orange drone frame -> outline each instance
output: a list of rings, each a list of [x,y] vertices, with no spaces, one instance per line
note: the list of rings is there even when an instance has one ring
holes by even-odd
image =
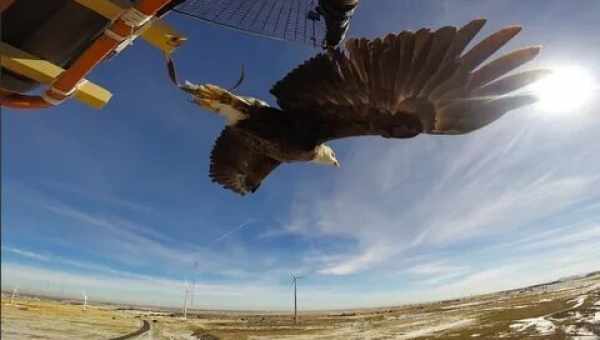
[[[60,104],[72,96],[95,108],[101,108],[110,100],[111,94],[106,90],[84,79],[97,65],[113,53],[118,52],[130,45],[133,40],[140,36],[167,54],[171,54],[178,45],[185,40],[159,20],[155,16],[160,9],[169,4],[172,0],[138,0],[134,6],[127,7],[111,0],[74,0],[80,5],[87,7],[112,21],[98,38],[74,60],[66,70],[45,60],[40,59],[3,42],[0,46],[0,59],[2,67],[41,83],[48,83],[50,87],[40,95],[27,95],[5,90],[0,90],[0,106],[18,109],[35,109],[51,107]],[[0,13],[5,12],[16,0],[0,0]]]

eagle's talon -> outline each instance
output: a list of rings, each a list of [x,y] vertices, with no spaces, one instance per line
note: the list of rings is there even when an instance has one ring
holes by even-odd
[[[194,95],[203,103],[208,102],[216,102],[224,104],[229,105],[234,102],[234,96],[228,91],[217,86],[211,84],[199,85],[196,90]]]

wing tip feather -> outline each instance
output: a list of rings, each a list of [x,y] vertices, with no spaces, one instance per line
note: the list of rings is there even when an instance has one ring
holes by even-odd
[[[517,25],[509,25],[511,26],[507,26],[498,31],[498,33],[506,34],[509,35],[514,36],[518,34],[523,30],[523,26]]]

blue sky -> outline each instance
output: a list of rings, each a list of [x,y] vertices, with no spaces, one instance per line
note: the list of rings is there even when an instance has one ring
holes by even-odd
[[[300,308],[313,309],[390,305],[455,297],[521,286],[600,269],[600,159],[598,99],[595,95],[580,109],[549,113],[535,106],[511,113],[492,125],[469,135],[457,137],[424,136],[402,141],[366,138],[333,142],[342,169],[299,164],[277,168],[254,196],[241,198],[211,183],[207,176],[209,152],[224,123],[221,119],[196,107],[168,82],[161,54],[141,41],[96,69],[89,78],[116,94],[105,110],[97,111],[73,101],[52,110],[25,112],[2,110],[2,287],[78,296],[84,289],[91,299],[175,306],[182,304],[185,280],[197,280],[196,307],[247,309],[288,309],[291,301],[290,272],[306,276],[300,282]],[[392,31],[450,24],[459,26],[477,17],[489,18],[483,36],[507,24],[521,24],[526,28],[507,48],[543,43],[545,49],[535,65],[551,67],[574,65],[584,68],[596,79],[600,79],[600,3],[593,1],[415,1],[363,1],[349,35],[373,37]],[[268,91],[272,84],[317,51],[308,47],[265,40],[171,15],[166,19],[190,38],[176,54],[180,77],[199,83],[207,82],[228,86],[236,81],[241,63],[246,65],[246,80],[238,92],[274,102]]]

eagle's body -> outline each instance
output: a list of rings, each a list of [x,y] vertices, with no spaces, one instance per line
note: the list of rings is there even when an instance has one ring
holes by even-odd
[[[316,157],[317,147],[326,141],[322,136],[328,133],[327,128],[334,122],[328,122],[326,118],[315,112],[286,112],[276,108],[260,106],[256,107],[250,106],[244,115],[245,117],[227,128],[244,137],[247,146],[256,152],[265,153],[270,157],[281,162],[310,161]],[[388,118],[377,121],[351,122],[354,128],[360,124],[366,129],[372,130],[372,135],[379,135],[391,138],[406,138],[413,137],[422,132],[421,124],[416,116],[406,113],[399,112]]]
[[[468,52],[463,54],[466,47],[483,26],[485,20],[475,20],[462,28],[444,27],[434,32],[424,29],[414,32],[404,32],[371,41],[364,39],[352,39],[346,45],[347,53],[341,50],[316,56],[294,70],[274,86],[271,92],[276,98],[281,109],[274,108],[257,99],[237,96],[214,85],[184,85],[183,89],[192,94],[199,105],[224,116],[228,125],[217,140],[211,156],[210,176],[213,180],[242,195],[256,190],[264,178],[281,163],[307,161],[340,166],[333,151],[325,142],[335,139],[367,135],[377,135],[388,138],[410,138],[422,133],[455,135],[468,133],[489,124],[511,110],[533,103],[536,99],[529,95],[508,95],[512,92],[531,83],[548,72],[540,70],[507,75],[511,71],[534,58],[539,53],[540,47],[530,47],[515,51],[481,66],[486,60],[520,31],[519,27],[508,27],[483,40]]]
[[[247,146],[255,152],[263,153],[280,162],[309,161],[315,157],[317,142],[314,130],[318,126],[314,121],[302,119],[295,115],[287,115],[282,111],[278,109],[269,107],[261,107],[252,111],[247,118],[228,128],[244,138]]]

